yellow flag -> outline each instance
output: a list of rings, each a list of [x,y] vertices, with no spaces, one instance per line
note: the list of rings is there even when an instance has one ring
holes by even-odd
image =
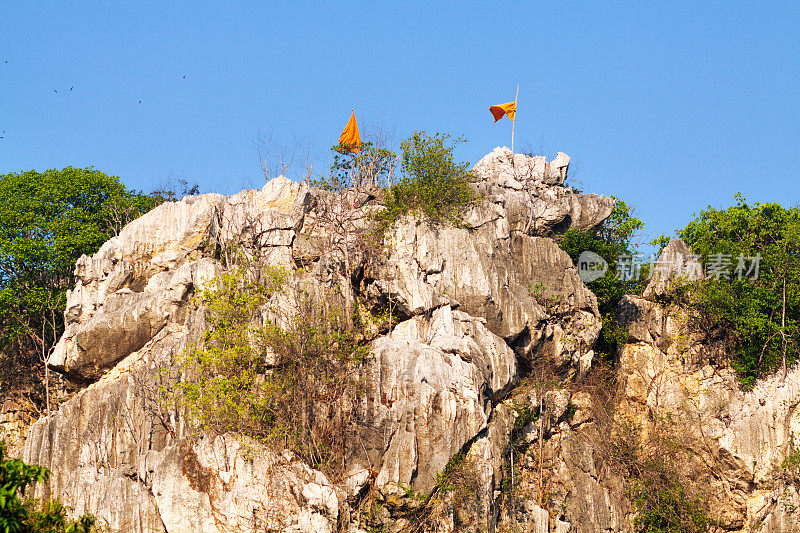
[[[504,104],[491,106],[489,109],[491,113],[495,119],[495,123],[499,120],[506,114],[510,120],[513,121],[515,120],[516,105],[516,101],[514,102],[506,103]]]
[[[351,153],[355,153],[359,151],[361,142],[356,120],[354,109],[352,114],[339,139],[339,144],[347,147],[346,149]]]

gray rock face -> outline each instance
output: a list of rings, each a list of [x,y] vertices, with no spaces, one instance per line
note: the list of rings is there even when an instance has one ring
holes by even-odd
[[[169,322],[181,322],[181,314],[195,283],[201,278],[215,276],[213,263],[199,262],[216,207],[224,198],[214,193],[197,197],[188,197],[183,201],[166,203],[129,224],[115,237],[106,242],[92,258],[82,256],[77,263],[75,273],[78,279],[76,287],[68,292],[65,315],[66,329],[49,360],[50,366],[77,381],[90,382],[97,380],[118,362],[147,343]]]
[[[670,287],[670,281],[679,278],[687,280],[700,280],[703,276],[702,269],[697,258],[686,243],[680,239],[671,239],[658,258],[652,278],[643,292],[643,298],[654,300],[667,295]]]
[[[339,497],[335,488],[322,473],[310,468],[287,451],[280,455],[252,441],[227,434],[202,439],[191,447],[185,442],[168,447],[163,453],[163,462],[155,469],[152,488],[165,529],[170,532],[182,532],[299,531],[311,531],[329,533],[336,531],[339,514]]]
[[[502,150],[475,166],[476,185],[488,198],[470,213],[466,228],[436,227],[410,217],[389,230],[387,257],[341,256],[351,246],[346,237],[327,234],[320,212],[330,196],[280,177],[260,189],[228,197],[212,194],[166,203],[128,225],[92,257],[82,257],[76,266],[77,284],[68,294],[65,332],[48,364],[85,388],[31,428],[22,453],[26,461],[47,466],[54,474],[40,495],[61,498],[76,514],[91,512],[113,531],[332,531],[348,521],[346,498],[356,498],[369,483],[383,499],[403,494],[404,487],[423,492],[431,490],[448,461],[462,449],[488,449],[483,436],[508,430],[491,422],[503,418],[495,411],[518,382],[517,358],[546,352],[567,376],[588,369],[600,327],[596,299],[581,282],[569,257],[544,235],[567,227],[590,228],[600,223],[613,206],[613,199],[575,194],[563,186],[569,159],[562,154],[553,162],[519,156],[513,169],[529,164],[528,176],[507,175]],[[192,296],[225,270],[221,258],[232,246],[265,264],[286,269],[313,295],[338,284],[343,304],[360,299],[378,307],[389,303],[394,313],[389,332],[375,333],[361,370],[366,386],[357,400],[363,431],[360,448],[353,451],[341,488],[291,455],[232,435],[198,435],[179,409],[167,408],[157,399],[180,375],[174,359],[204,332],[203,309],[191,303]],[[336,268],[345,258],[357,271],[352,288]],[[273,318],[283,301],[261,311],[265,318]],[[486,474],[494,478],[502,465],[492,459]],[[494,495],[490,489],[481,504],[491,509]],[[549,205],[547,217],[530,210]],[[377,208],[366,203],[358,208],[365,214]]]
[[[24,460],[46,466],[54,473],[42,495],[57,497],[77,513],[91,512],[113,531],[239,531],[254,524],[283,531],[335,531],[339,508],[331,503],[331,486],[324,477],[290,456],[280,456],[254,443],[246,443],[246,454],[236,438],[196,442],[179,411],[163,412],[159,402],[160,388],[170,383],[164,374],[188,343],[198,339],[206,324],[190,304],[191,296],[224,270],[207,246],[213,239],[223,239],[264,255],[274,266],[291,266],[291,243],[311,202],[308,190],[282,177],[268,183],[262,191],[247,191],[235,196],[206,195],[164,204],[127,226],[92,258],[82,257],[75,268],[79,283],[68,295],[66,331],[49,362],[51,367],[88,386],[51,416],[39,420],[31,427],[23,452]]]
[[[726,531],[800,531],[797,487],[783,480],[780,466],[800,436],[800,367],[794,367],[782,381],[780,373],[763,379],[749,393],[740,390],[733,370],[727,367],[711,366],[707,356],[714,348],[702,344],[689,330],[686,311],[675,306],[656,303],[653,299],[668,294],[669,285],[675,277],[685,275],[686,259],[692,252],[682,241],[672,240],[659,258],[672,267],[653,279],[645,292],[646,298],[625,297],[619,319],[627,328],[631,338],[620,354],[618,378],[623,398],[619,411],[643,427],[644,434],[655,430],[660,420],[680,420],[681,445],[690,451],[692,459],[684,462],[685,474],[696,483],[710,504],[713,519]]]
[[[319,209],[331,203],[331,195],[278,177],[261,189],[226,197],[210,194],[165,204],[128,225],[92,257],[82,257],[76,265],[77,285],[68,294],[65,332],[48,364],[84,388],[29,428],[21,458],[50,468],[52,477],[35,495],[60,498],[75,514],[90,512],[113,532],[328,531],[357,530],[350,507],[368,492],[383,502],[402,501],[407,488],[422,494],[434,489],[439,473],[462,450],[477,486],[470,508],[451,511],[434,529],[475,531],[513,524],[529,531],[633,531],[631,506],[624,498],[624,480],[610,468],[596,445],[605,438],[595,396],[559,386],[518,391],[520,361],[546,354],[558,376],[583,378],[590,369],[600,325],[596,298],[582,283],[569,257],[547,236],[570,228],[593,229],[612,211],[613,199],[576,194],[563,185],[570,159],[562,153],[552,162],[496,149],[474,167],[474,186],[485,198],[468,213],[465,227],[440,227],[409,217],[389,229],[386,254],[380,258],[358,253],[346,236],[328,234]],[[343,480],[330,480],[286,450],[273,450],[240,436],[198,433],[182,411],[159,401],[181,375],[174,358],[205,332],[204,310],[191,303],[192,296],[225,270],[222,257],[231,245],[255,259],[293,273],[295,282],[316,297],[338,285],[340,305],[355,301],[392,312],[389,327],[369,332],[369,352],[360,368],[364,388],[356,399],[360,444],[349,454]],[[800,438],[800,368],[793,368],[785,381],[768,377],[747,394],[739,390],[732,370],[708,365],[708,350],[688,332],[686,311],[664,304],[672,278],[691,274],[691,251],[681,241],[672,241],[644,297],[624,297],[618,321],[631,336],[618,358],[619,413],[638,423],[646,436],[660,420],[681,420],[682,444],[691,452],[686,471],[704,489],[719,524],[724,530],[798,531],[800,500],[797,486],[781,474],[780,464]],[[262,311],[263,319],[275,319],[290,302],[278,299]],[[378,206],[360,205],[356,225]],[[339,270],[345,259],[355,272],[348,281]],[[410,527],[409,518],[400,515],[391,527]],[[524,412],[538,417],[517,422]]]
[[[492,530],[503,531],[512,527],[522,531],[573,531],[589,533],[599,531],[633,531],[630,522],[630,507],[624,497],[625,489],[621,479],[609,473],[596,446],[601,438],[586,393],[574,393],[556,389],[544,393],[535,391],[509,399],[496,406],[488,426],[473,443],[467,456],[475,465],[475,477],[479,479],[476,510],[472,523],[475,531]],[[525,407],[540,417],[523,427],[517,422]],[[577,408],[571,418],[567,415],[570,404]],[[539,470],[540,456],[545,461]],[[513,464],[514,478],[509,479]],[[546,495],[540,491],[546,486]]]
[[[651,284],[651,300],[628,295],[623,299],[618,320],[631,337],[619,355],[616,376],[618,390],[569,392],[538,381],[530,392],[516,391],[493,409],[492,418],[470,447],[468,456],[475,464],[475,477],[480,479],[477,510],[472,524],[529,531],[634,531],[635,509],[625,496],[629,480],[613,457],[615,432],[637,427],[642,447],[652,446],[655,435],[666,435],[670,444],[659,452],[674,457],[689,490],[701,497],[720,531],[799,531],[797,478],[782,462],[795,449],[800,429],[800,367],[793,368],[783,382],[779,374],[760,381],[752,392],[741,392],[732,369],[708,361],[718,351],[701,343],[689,330],[687,311],[664,302],[674,277],[685,275],[686,258],[692,253],[681,243],[675,241],[665,253],[673,256],[663,263],[677,265]],[[527,413],[538,416],[523,425],[518,419]],[[548,504],[540,498],[544,487]],[[514,489],[497,490],[512,483]],[[514,464],[514,480],[508,477]]]
[[[579,278],[570,257],[550,239],[539,236],[567,229],[590,229],[599,225],[612,212],[614,199],[592,195],[577,195],[562,185],[570,159],[562,153],[550,164],[543,158],[516,154],[512,166],[510,150],[498,148],[478,162],[473,170],[475,188],[484,198],[467,215],[465,228],[435,226],[410,218],[396,225],[388,236],[390,254],[384,262],[368,264],[364,273],[364,293],[374,302],[388,302],[405,318],[426,313],[443,305],[455,306],[473,316],[485,318],[488,329],[508,342],[519,355],[526,356],[541,350],[549,352],[562,371],[573,373],[587,370],[591,363],[591,351],[600,329],[596,299]]]
[[[686,464],[687,474],[702,484],[703,491],[713,502],[714,518],[731,530],[745,530],[763,522],[762,531],[797,531],[800,518],[794,511],[798,500],[796,490],[780,482],[779,467],[800,434],[800,368],[795,367],[783,382],[778,374],[760,382],[752,392],[742,393],[732,369],[711,367],[704,359],[703,346],[692,340],[681,323],[672,325],[667,318],[667,329],[679,333],[657,344],[652,341],[631,343],[625,346],[620,357],[620,376],[624,397],[622,412],[642,425],[646,433],[652,430],[653,420],[680,420],[685,444],[700,460]]]
[[[440,228],[408,220],[397,225],[390,237],[390,255],[384,263],[370,266],[365,272],[366,293],[374,301],[391,302],[404,317],[424,314],[445,304],[454,305],[473,316],[485,318],[487,329],[505,340],[523,357],[540,350],[546,350],[563,370],[579,371],[581,357],[589,352],[597,338],[601,325],[595,297],[580,280],[569,256],[550,239],[521,235],[499,238],[487,228],[472,230],[450,227]]]
[[[505,147],[495,149],[476,164],[473,170],[475,189],[486,199],[486,203],[478,206],[467,218],[467,224],[472,227],[479,227],[485,224],[502,222],[510,231],[531,235],[549,236],[555,233],[562,233],[569,229],[589,230],[596,227],[611,214],[614,204],[614,199],[593,194],[575,194],[572,189],[563,185],[568,172],[569,156],[560,152],[554,160],[549,162],[542,156],[529,156],[522,154],[513,154]]]
[[[364,399],[364,418],[369,425],[380,428],[381,437],[369,439],[370,463],[380,465],[376,486],[387,493],[402,493],[402,486],[410,487],[419,492],[429,492],[435,484],[436,476],[462,447],[485,427],[491,412],[492,400],[502,397],[517,382],[516,357],[505,343],[487,330],[481,321],[448,306],[435,309],[430,318],[416,317],[399,324],[389,336],[374,341],[366,370],[369,391]]]
[[[100,517],[102,523],[115,531],[164,531],[158,504],[151,490],[154,467],[159,464],[158,455],[173,440],[146,400],[145,387],[158,385],[152,370],[174,350],[181,350],[189,333],[186,327],[171,325],[164,328],[140,350],[129,355],[104,376],[64,404],[50,416],[39,419],[29,430],[22,456],[23,460],[47,467],[52,472],[49,481],[37,492],[37,496],[58,498],[77,514],[90,513]]]
[[[232,532],[247,530],[308,531],[335,532],[339,513],[337,492],[323,474],[310,468],[287,452],[281,455],[249,439],[232,435],[192,437],[177,412],[162,412],[158,404],[159,387],[165,385],[162,370],[186,344],[190,336],[190,327],[169,324],[140,350],[128,356],[104,376],[62,406],[51,417],[41,419],[31,428],[23,454],[24,461],[47,466],[53,474],[39,496],[58,498],[77,514],[92,513],[113,531]]]

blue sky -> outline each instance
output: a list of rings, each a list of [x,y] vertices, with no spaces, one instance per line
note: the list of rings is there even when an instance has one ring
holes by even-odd
[[[728,206],[737,191],[752,201],[776,201],[790,207],[800,200],[798,165],[800,131],[800,2],[548,2],[72,2],[0,2],[0,173],[87,165],[118,176],[131,188],[149,190],[164,185],[170,176],[199,183],[201,190],[229,193],[264,184],[254,144],[259,132],[285,145],[309,144],[320,169],[354,107],[365,141],[378,126],[401,140],[413,130],[442,131],[468,138],[456,154],[473,163],[496,146],[510,144],[510,121],[493,123],[487,107],[512,100],[519,83],[516,151],[565,152],[572,157],[571,175],[589,192],[615,195],[635,206],[646,225],[647,239],[682,226],[705,205]],[[289,173],[301,171],[305,157],[298,155]]]

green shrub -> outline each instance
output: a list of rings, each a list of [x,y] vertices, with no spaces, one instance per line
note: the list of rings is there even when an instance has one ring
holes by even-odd
[[[628,488],[628,495],[637,513],[633,524],[639,533],[700,533],[706,531],[710,521],[699,498],[688,494],[684,485],[676,473],[673,465],[654,456],[639,465],[638,477],[633,480]]]
[[[285,289],[286,273],[270,267],[255,278],[246,268],[235,268],[196,296],[196,303],[205,307],[208,329],[201,341],[184,352],[178,359],[185,377],[176,387],[177,396],[200,428],[218,433],[235,432],[278,447],[291,449],[308,463],[329,473],[338,474],[345,455],[353,415],[350,399],[356,388],[355,367],[365,353],[359,342],[358,326],[352,317],[297,289]],[[280,291],[282,306],[292,307],[290,311],[272,321],[261,322],[261,312]]]
[[[595,350],[599,355],[612,356],[617,346],[627,341],[627,334],[616,324],[616,315],[619,303],[625,294],[641,294],[647,282],[647,270],[638,273],[632,272],[632,276],[623,276],[618,261],[621,256],[633,256],[632,239],[645,225],[633,215],[633,209],[621,200],[617,199],[611,214],[595,232],[570,229],[559,239],[559,246],[569,254],[576,265],[581,252],[588,251],[596,253],[608,262],[609,267],[605,277],[587,283],[587,287],[597,296],[598,305],[602,321],[602,328]]]
[[[415,213],[426,218],[434,223],[460,223],[464,209],[476,198],[469,184],[469,162],[457,163],[453,153],[456,144],[466,141],[460,138],[451,138],[448,134],[435,133],[431,136],[423,131],[416,131],[407,139],[401,142],[401,179],[389,189],[386,195],[386,209],[379,218],[388,226],[406,214]]]
[[[692,483],[679,470],[685,467],[681,458],[682,448],[671,432],[663,427],[650,432],[643,443],[641,437],[641,427],[623,419],[610,419],[605,428],[608,432],[602,442],[598,443],[601,452],[607,457],[610,467],[620,472],[625,477],[626,495],[635,509],[634,528],[638,533],[698,533],[706,531],[711,522],[707,512],[707,498],[703,497],[703,487]]]
[[[0,440],[0,530],[4,533],[89,533],[95,530],[96,519],[90,515],[85,515],[76,520],[68,520],[66,510],[63,505],[55,501],[40,502],[32,499],[21,501],[20,496],[29,488],[47,479],[49,473],[45,467],[25,464],[22,460],[6,458],[5,444]]]
[[[781,477],[786,481],[790,483],[793,483],[800,487],[800,448],[794,448],[793,450],[787,453],[780,466]],[[794,447],[794,439],[790,437],[790,449]]]
[[[242,268],[222,275],[208,288],[195,297],[195,303],[206,307],[205,316],[208,328],[200,342],[186,351],[179,359],[182,368],[187,374],[187,379],[179,383],[178,388],[181,398],[201,427],[221,433],[232,431],[262,439],[274,418],[270,408],[270,384],[261,378],[266,370],[263,348],[252,343],[260,333],[260,328],[255,324],[260,311],[282,282],[280,271],[270,271],[266,282],[256,282],[247,279]]]

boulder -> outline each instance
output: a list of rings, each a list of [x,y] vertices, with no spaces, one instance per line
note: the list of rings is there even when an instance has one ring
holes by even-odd
[[[379,465],[376,485],[385,492],[402,493],[402,486],[409,487],[418,492],[429,492],[448,461],[485,428],[491,412],[492,402],[500,400],[517,381],[515,356],[505,343],[486,329],[481,322],[466,314],[445,306],[434,311],[430,318],[412,318],[398,325],[389,337],[383,337],[374,341],[365,370],[367,393],[362,401],[363,419],[372,429],[364,435],[371,464]]]
[[[257,442],[230,434],[213,437],[205,436],[193,444],[186,441],[177,442],[165,449],[153,476],[152,489],[164,527],[171,533],[263,531],[313,531],[323,533],[336,532],[340,509],[337,490],[321,472],[313,470],[289,452],[278,454]]]
[[[596,298],[581,281],[569,256],[550,239],[521,235],[500,239],[486,229],[474,231],[455,227],[438,227],[408,219],[396,225],[389,236],[390,254],[384,262],[368,265],[364,272],[364,293],[375,303],[389,304],[399,316],[405,318],[427,313],[445,304],[455,306],[473,316],[485,319],[487,328],[510,344],[525,357],[545,348],[562,369],[579,370],[581,356],[591,350],[601,327]]]

